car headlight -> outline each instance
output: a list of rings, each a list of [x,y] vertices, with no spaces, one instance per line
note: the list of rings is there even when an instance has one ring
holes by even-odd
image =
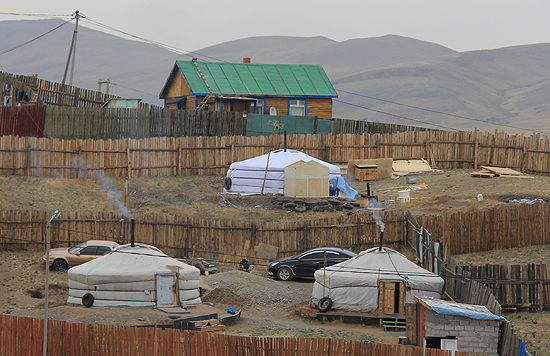
[[[278,262],[272,262],[270,265],[270,267],[273,267],[277,265],[278,264],[280,263]]]

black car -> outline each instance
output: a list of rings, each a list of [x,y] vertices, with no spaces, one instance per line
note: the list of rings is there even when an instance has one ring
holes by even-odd
[[[356,253],[341,248],[323,247],[310,250],[295,256],[279,259],[272,262],[268,268],[268,274],[283,281],[287,281],[293,278],[313,278],[315,271],[326,266],[330,266],[344,261],[356,256]]]

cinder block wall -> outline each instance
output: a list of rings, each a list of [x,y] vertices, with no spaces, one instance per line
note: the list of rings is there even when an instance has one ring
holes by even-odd
[[[492,356],[498,356],[498,346],[500,325],[500,321],[488,321],[468,320],[463,317],[455,316],[440,315],[424,307],[424,337],[440,337],[455,336],[458,341],[458,351],[468,352],[483,353]]]

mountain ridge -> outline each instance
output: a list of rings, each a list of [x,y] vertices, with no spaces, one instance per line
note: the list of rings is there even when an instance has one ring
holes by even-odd
[[[543,129],[550,114],[548,100],[550,93],[550,45],[546,43],[513,46],[490,50],[459,52],[438,44],[396,35],[351,39],[339,42],[326,37],[255,36],[226,42],[196,50],[185,55],[180,55],[147,43],[127,39],[79,26],[74,85],[97,90],[97,80],[110,78],[114,94],[127,97],[140,97],[146,102],[163,105],[158,96],[175,61],[194,57],[240,63],[243,57],[250,57],[253,63],[321,64],[339,93],[339,101],[334,103],[333,116],[383,122],[417,125],[404,117],[466,130],[479,129],[493,131],[498,127],[489,123],[514,124],[532,130]],[[70,23],[36,41],[0,57],[0,65],[3,71],[28,75],[37,74],[41,78],[60,82],[63,72],[73,28]],[[41,34],[62,23],[60,19],[0,21],[0,51],[8,49]],[[363,96],[373,97],[451,114],[485,120],[486,124],[369,99]],[[373,109],[387,114],[367,110]]]

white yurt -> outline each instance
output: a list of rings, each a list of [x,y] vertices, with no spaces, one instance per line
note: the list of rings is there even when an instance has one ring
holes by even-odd
[[[329,178],[340,176],[340,167],[323,161],[299,151],[287,149],[288,150],[281,149],[242,161],[232,163],[227,171],[224,192],[227,193],[250,194],[261,194],[262,190],[262,186],[264,186],[263,192],[273,194],[284,194],[284,173],[285,167],[301,160],[307,162],[313,160],[328,167],[329,169]]]
[[[381,250],[377,247],[361,252],[355,257],[335,265],[317,270],[314,275],[315,279],[312,296],[314,304],[324,297],[329,297],[332,303],[332,309],[381,314],[398,314],[403,315],[405,304],[414,303],[414,296],[426,296],[440,299],[445,281],[436,274],[420,267],[395,250],[383,247]]]
[[[113,307],[159,307],[192,306],[201,304],[199,293],[199,282],[200,270],[168,256],[155,247],[141,244],[132,245],[128,244],[118,247],[108,254],[78,266],[68,269],[68,281],[69,291],[68,304],[108,308]]]

